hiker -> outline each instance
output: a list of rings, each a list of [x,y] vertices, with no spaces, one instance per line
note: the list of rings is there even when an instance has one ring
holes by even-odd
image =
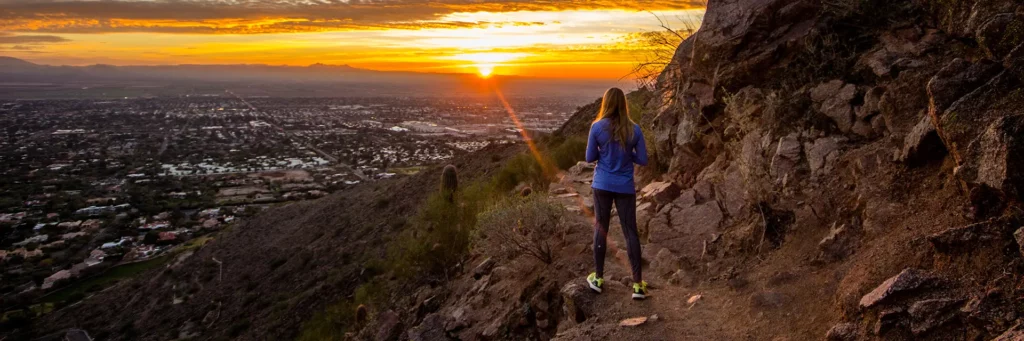
[[[598,293],[602,292],[604,264],[612,204],[615,204],[627,245],[627,251],[631,267],[633,284],[632,299],[644,299],[648,293],[647,284],[641,277],[641,249],[636,221],[636,193],[634,181],[634,163],[643,166],[649,161],[643,135],[639,126],[631,120],[628,113],[626,96],[620,88],[610,88],[604,95],[600,110],[590,130],[586,152],[586,162],[597,162],[592,183],[595,216],[594,253],[596,271],[586,278],[591,289]]]

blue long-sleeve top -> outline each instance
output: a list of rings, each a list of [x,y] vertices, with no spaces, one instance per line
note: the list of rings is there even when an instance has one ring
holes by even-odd
[[[639,126],[634,123],[634,140],[627,143],[625,149],[621,143],[614,141],[612,131],[608,128],[611,124],[610,120],[602,119],[592,124],[588,139],[588,143],[586,151],[586,162],[592,162],[597,161],[596,169],[593,177],[592,188],[618,193],[631,194],[636,194],[634,179],[634,163],[643,166],[648,164],[648,156],[643,135]]]

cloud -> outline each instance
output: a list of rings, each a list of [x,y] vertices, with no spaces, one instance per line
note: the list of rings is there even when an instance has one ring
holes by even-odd
[[[0,32],[0,45],[15,45],[38,44],[47,44],[67,42],[70,40],[62,37],[50,35],[16,35]]]
[[[571,10],[650,10],[681,9],[703,7],[700,0],[642,0],[633,1],[611,0],[578,1],[568,0],[452,0],[438,1],[416,0],[286,0],[282,1],[254,0],[242,2],[234,0],[133,0],[0,0],[0,31],[62,33],[150,32],[205,34],[246,34],[364,30],[479,27],[509,25],[536,25],[544,23],[528,21],[457,21],[445,20],[445,16],[453,13],[470,12],[560,11]]]

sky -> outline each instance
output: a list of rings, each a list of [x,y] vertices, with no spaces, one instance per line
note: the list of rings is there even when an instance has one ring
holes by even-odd
[[[60,65],[264,64],[279,65],[344,64],[367,69],[430,72],[456,72],[566,78],[618,78],[626,76],[647,48],[634,39],[640,32],[661,30],[658,18],[674,28],[698,22],[703,14],[702,0],[547,0],[533,1],[511,0],[183,0],[0,0],[0,54],[43,64]]]

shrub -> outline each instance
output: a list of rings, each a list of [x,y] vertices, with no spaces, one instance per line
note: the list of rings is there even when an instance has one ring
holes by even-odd
[[[547,179],[539,162],[530,153],[524,153],[514,157],[503,166],[492,179],[492,184],[495,189],[500,192],[507,192],[516,188],[519,184],[524,182],[538,188],[542,187],[537,185],[547,184]]]
[[[481,214],[478,234],[480,246],[510,258],[523,254],[533,257],[547,264],[551,263],[554,259],[554,254],[552,248],[553,237],[561,235],[565,208],[540,196],[531,196],[506,199],[494,208]]]
[[[556,147],[552,149],[550,154],[554,164],[560,169],[565,170],[575,165],[577,162],[585,160],[585,154],[587,143],[586,139],[582,137],[574,137],[566,140]]]

